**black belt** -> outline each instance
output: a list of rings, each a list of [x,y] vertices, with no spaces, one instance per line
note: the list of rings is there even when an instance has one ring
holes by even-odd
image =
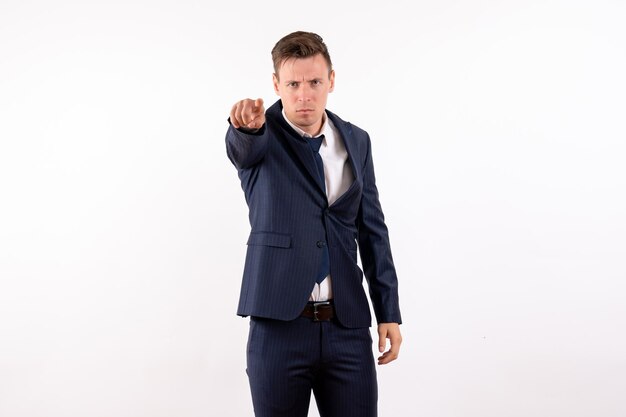
[[[311,318],[315,321],[330,321],[335,315],[333,301],[329,299],[328,301],[316,302],[308,302],[300,316]]]

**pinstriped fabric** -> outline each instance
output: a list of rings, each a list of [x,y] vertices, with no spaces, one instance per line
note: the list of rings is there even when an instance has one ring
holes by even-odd
[[[251,229],[247,250],[237,314],[288,320],[297,318],[309,298],[321,260],[324,246],[328,247],[334,299],[338,321],[348,327],[369,327],[371,323],[368,301],[362,283],[363,275],[368,280],[372,304],[378,322],[401,322],[399,307],[397,279],[384,218],[375,183],[370,139],[366,132],[327,111],[328,116],[339,131],[346,148],[355,179],[347,191],[329,206],[323,189],[316,180],[317,168],[308,144],[282,119],[280,99],[266,111],[266,124],[257,134],[247,134],[230,127],[226,135],[226,153],[237,170],[248,206]],[[360,249],[363,272],[357,265],[357,240]]]
[[[321,417],[375,417],[377,413],[377,380],[369,328],[346,328],[336,321],[326,322],[314,322],[307,318],[301,317],[292,321],[251,318],[247,351],[247,370],[252,396],[254,409],[256,417],[303,417],[307,415],[312,389]]]

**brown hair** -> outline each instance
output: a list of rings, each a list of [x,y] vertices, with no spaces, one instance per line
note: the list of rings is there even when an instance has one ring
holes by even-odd
[[[276,43],[271,53],[274,67],[274,72],[278,78],[278,70],[282,63],[291,58],[305,58],[321,54],[326,61],[329,71],[329,76],[332,69],[332,62],[327,48],[321,36],[311,32],[296,31],[285,36]]]

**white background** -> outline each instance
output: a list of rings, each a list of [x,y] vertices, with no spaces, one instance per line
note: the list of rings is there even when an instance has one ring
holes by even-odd
[[[626,76],[626,5],[620,1],[368,1],[266,2],[150,1],[86,2],[4,1],[0,5],[0,416],[4,417],[145,417],[252,416],[252,409],[244,363],[248,321],[235,315],[248,231],[247,210],[236,172],[226,157],[224,139],[230,107],[237,99],[261,97],[273,104],[270,50],[280,37],[297,29],[316,31],[327,41],[337,74],[335,92],[330,95],[328,108],[371,133],[377,180],[399,277],[404,341],[400,359],[379,369],[380,416],[469,417],[624,417],[626,376]]]

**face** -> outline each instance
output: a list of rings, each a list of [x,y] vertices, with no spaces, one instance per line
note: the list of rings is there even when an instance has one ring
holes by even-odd
[[[328,95],[334,88],[334,71],[329,72],[328,66],[321,53],[311,57],[303,58],[294,58],[284,61],[280,67],[277,74],[272,75],[276,93],[280,96],[287,118],[304,131],[314,136],[320,132]]]

